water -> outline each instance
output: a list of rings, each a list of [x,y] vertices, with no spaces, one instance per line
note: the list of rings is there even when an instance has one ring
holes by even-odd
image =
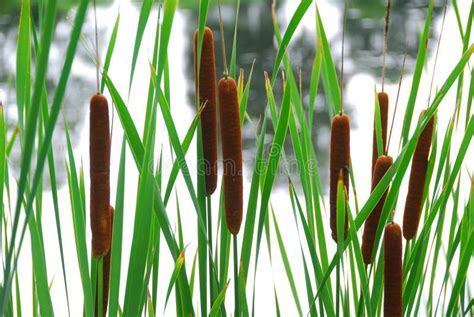
[[[243,147],[250,158],[255,151],[255,125],[264,112],[266,99],[263,76],[263,71],[272,72],[277,47],[274,38],[271,14],[271,1],[243,1],[240,9],[238,26],[237,67],[244,69],[247,79],[254,61],[253,78],[249,97],[248,112],[254,124],[246,124],[243,133]],[[348,11],[345,62],[345,81],[350,82],[353,77],[362,73],[371,76],[378,84],[381,75],[385,5],[383,1],[354,1]],[[87,110],[87,97],[95,88],[94,69],[95,65],[93,36],[94,28],[93,19],[90,15],[83,31],[84,36],[78,51],[63,107],[63,114],[58,123],[53,145],[57,150],[64,146],[64,122],[68,124],[74,148],[79,144],[85,124],[83,112]],[[418,33],[412,30],[422,26],[419,21],[423,21],[426,9],[421,2],[397,1],[392,7],[388,46],[386,75],[388,84],[397,82],[406,45],[408,55],[406,68],[408,74],[413,68],[418,48]],[[15,65],[15,54],[17,30],[18,9],[11,1],[0,4],[0,26],[0,42],[5,44],[0,49],[0,97],[6,106],[9,130],[14,128],[17,121],[15,104],[16,100],[14,87]],[[309,85],[316,44],[313,8],[307,13],[307,21],[293,40],[289,52],[295,73],[302,69],[303,100],[306,107],[309,101]],[[57,31],[51,54],[48,81],[49,90],[53,93],[67,45],[72,14],[69,1],[60,6]],[[326,110],[321,81],[315,112],[315,120],[312,133],[321,171],[326,171],[328,163],[328,142],[329,120]],[[340,51],[342,16],[342,1],[336,3],[320,2],[323,21],[330,16],[331,23],[324,23],[331,42],[337,72],[340,68]],[[108,13],[104,20],[105,14],[99,14],[100,51],[105,52],[117,9],[108,5],[98,9]],[[187,21],[181,36],[190,40],[197,24],[198,8],[186,1],[180,13]],[[217,9],[212,7],[209,13],[208,24],[215,32],[216,61],[218,75],[223,73]],[[231,52],[235,19],[235,8],[226,5],[222,10],[227,46],[227,57]],[[192,44],[189,40],[183,47],[186,64],[183,74],[186,81],[194,81]],[[281,25],[286,25],[295,7],[287,2],[278,2],[277,10]],[[186,105],[191,112],[194,108],[194,86],[188,84]],[[12,155],[11,165],[16,172],[19,168],[20,152],[17,146]],[[65,185],[65,168],[58,168],[59,186]],[[350,115],[354,110],[354,101],[346,98],[346,110]],[[64,156],[62,151],[58,151],[55,162],[63,167]],[[323,184],[328,183],[327,172],[321,174]],[[278,184],[286,184],[286,178],[283,174],[278,180]],[[282,89],[278,80],[275,89],[276,96]],[[253,168],[253,160],[246,160],[249,171]],[[135,33],[127,32],[131,44]],[[287,152],[292,153],[289,140],[286,145]],[[139,9],[138,4],[133,4],[134,15]],[[435,11],[435,21],[441,10],[439,6]],[[294,181],[298,181],[297,172],[293,170]],[[357,120],[352,120],[353,127],[357,127]],[[430,52],[435,46],[434,40],[430,46]],[[122,67],[124,77],[129,75]],[[270,125],[267,133],[273,133]],[[133,49],[130,44],[127,54]],[[116,55],[124,53],[116,50]],[[294,160],[290,154],[288,160]]]
[[[370,187],[370,158],[375,85],[379,91],[382,56],[384,1],[352,1],[347,20],[345,67],[345,92],[346,108],[352,119],[352,158],[355,168],[360,204],[367,198]],[[140,6],[123,1],[98,8],[100,48],[102,58],[120,6],[122,16],[115,53],[109,75],[126,101],[138,128],[143,125],[149,74],[148,62],[153,51],[153,31],[156,24],[157,9],[153,10],[143,42],[131,95],[127,98],[129,71]],[[57,170],[63,170],[66,155],[63,117],[68,125],[75,150],[76,164],[82,164],[88,172],[88,98],[95,90],[95,67],[93,61],[93,15],[90,9],[84,31],[84,35],[76,57],[63,108],[53,141]],[[255,65],[250,95],[248,112],[253,122],[257,122],[267,104],[263,82],[263,71],[271,71],[276,53],[269,1],[243,2],[240,12],[238,31],[237,66],[244,69],[247,79],[253,60]],[[177,12],[170,44],[171,107],[180,138],[183,138],[194,116],[192,37],[197,21],[197,9],[190,7]],[[406,105],[418,44],[419,31],[423,25],[426,9],[421,1],[396,1],[393,7],[387,59],[387,80],[385,89],[391,96],[391,112],[398,87],[397,83],[406,42],[408,57],[399,105]],[[0,97],[6,106],[10,132],[16,122],[14,83],[16,34],[17,14],[0,16],[0,81]],[[73,231],[65,173],[58,174],[61,216],[69,289],[73,315],[80,316],[82,293],[75,250]],[[285,278],[282,263],[276,256],[270,264],[266,248],[262,248],[258,270],[256,287],[258,300],[273,303],[273,285],[277,288],[283,315],[294,315],[293,304]],[[57,313],[66,311],[64,290],[50,193],[46,191],[43,204],[43,228],[48,265],[48,277],[55,280],[51,291]],[[314,8],[310,8],[289,49],[290,58],[295,69],[301,68],[303,76],[303,101],[308,104],[308,86],[315,50]],[[271,198],[290,259],[300,259],[299,248],[289,248],[299,244],[286,186],[286,179],[282,174]],[[315,122],[312,133],[318,157],[323,184],[327,187],[329,124],[322,87],[316,105]],[[460,49],[454,12],[450,9],[447,16],[446,29],[435,79],[436,85],[441,85],[460,55]],[[188,257],[192,257],[196,247],[196,219],[181,175],[175,185],[179,192],[171,201],[168,210],[172,226],[176,226],[176,201],[178,197],[181,210],[186,219],[184,223],[185,243],[190,243]],[[340,65],[342,2],[318,1],[325,27],[332,47],[336,68]],[[52,92],[61,67],[70,29],[69,19],[74,15],[72,11],[64,10],[60,16],[48,74],[48,92]],[[435,38],[440,34],[440,8],[435,11],[428,56],[427,71],[424,75],[415,114],[426,104],[434,59]],[[137,177],[132,156],[128,153],[125,219],[133,219]],[[24,277],[24,302],[31,303],[31,263],[29,243],[25,241],[19,268],[20,276]],[[250,176],[255,150],[254,125],[246,124],[243,132],[246,163],[243,170],[248,181]],[[122,132],[119,119],[115,116],[112,155],[111,180],[113,202]],[[157,149],[163,148],[165,171],[170,171],[172,159],[164,125],[159,117],[157,136]],[[167,247],[163,243],[159,285],[167,285],[173,266]],[[223,12],[225,22],[227,50],[230,57],[235,11],[230,7],[224,7]],[[280,25],[286,25],[295,9],[297,1],[279,1],[278,14]],[[128,258],[133,227],[127,224],[124,230],[124,259]],[[302,261],[292,261],[296,281],[304,281]],[[394,130],[395,137],[391,151],[395,156],[402,117],[398,114]],[[18,173],[20,153],[17,148],[9,161],[10,167]],[[222,73],[221,65],[220,38],[216,36],[216,53],[218,72]],[[217,31],[217,10],[209,11],[209,25]],[[196,166],[193,143],[187,159],[191,168]],[[452,109],[447,106],[440,109],[439,118],[447,117]],[[171,298],[166,313],[172,315],[174,305]],[[446,104],[453,103],[453,91],[446,98]],[[127,261],[124,261],[122,280],[126,277]],[[245,187],[245,204],[248,196],[249,183]],[[269,128],[267,142],[271,142],[272,129]],[[229,288],[228,300],[231,304],[233,296]],[[217,210],[217,197],[213,202],[213,210]],[[439,128],[444,129],[446,122],[442,121]],[[258,315],[272,311],[255,311]],[[164,298],[164,288],[158,296]],[[259,309],[274,309],[271,305]],[[281,90],[277,80],[276,92]],[[294,170],[293,181],[298,178]],[[90,185],[86,176],[86,189]],[[455,51],[456,58],[450,58]]]

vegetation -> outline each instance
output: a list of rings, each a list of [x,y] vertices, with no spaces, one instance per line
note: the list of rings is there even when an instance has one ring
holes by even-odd
[[[119,118],[114,131],[123,131],[121,147],[118,170],[108,170],[109,153],[108,118],[91,116],[91,130],[101,135],[91,140],[91,169],[89,174],[80,157],[75,157],[67,125],[64,133],[67,155],[66,166],[70,208],[60,210],[54,156],[50,141],[56,129],[87,12],[92,9],[92,0],[78,0],[67,49],[54,92],[46,90],[46,74],[53,68],[48,64],[60,1],[39,0],[36,15],[29,0],[22,0],[17,44],[15,85],[18,128],[8,130],[3,108],[16,106],[0,103],[0,206],[3,276],[1,280],[0,315],[20,316],[27,306],[38,316],[66,315],[55,307],[56,301],[51,292],[52,283],[63,283],[70,316],[77,299],[70,296],[71,276],[80,276],[83,315],[125,316],[175,314],[181,316],[253,315],[259,306],[278,315],[288,305],[299,315],[374,316],[385,314],[460,316],[474,314],[472,279],[468,278],[474,253],[474,182],[468,156],[474,134],[472,56],[474,49],[471,39],[474,3],[468,12],[459,12],[456,0],[447,2],[457,13],[459,34],[450,34],[462,43],[463,50],[450,74],[431,91],[428,103],[417,98],[425,73],[434,0],[428,0],[408,101],[398,104],[399,112],[387,120],[403,124],[400,135],[390,133],[385,144],[388,128],[376,94],[374,98],[374,126],[377,157],[371,194],[366,201],[359,200],[358,177],[367,177],[357,172],[359,162],[350,160],[350,123],[343,106],[343,96],[332,53],[316,1],[301,0],[287,25],[281,27],[273,10],[272,15],[277,51],[272,73],[254,74],[252,69],[239,72],[236,62],[238,24],[234,31],[229,67],[217,86],[222,155],[236,163],[236,168],[228,173],[217,165],[224,184],[211,191],[204,173],[191,173],[190,157],[196,158],[197,171],[205,171],[206,136],[204,120],[206,101],[196,97],[196,115],[187,131],[178,131],[170,107],[170,65],[176,57],[167,54],[178,0],[143,0],[134,43],[128,91],[119,90],[108,71],[116,54],[116,40],[124,17],[117,17],[100,70],[98,91],[91,91],[91,112],[107,103]],[[145,105],[146,115],[144,125],[133,120],[127,96],[134,82],[145,80],[133,77],[146,27],[155,29],[154,50],[149,60],[148,92]],[[299,81],[288,51],[304,15],[314,15],[317,34],[310,82]],[[316,108],[325,106],[315,97],[323,93],[329,122],[333,122],[331,141],[331,186],[322,185],[312,132]],[[257,268],[267,252],[271,261],[281,260],[291,298],[282,298],[281,291],[274,285],[274,302],[259,301]],[[43,196],[52,195],[62,276],[51,277],[42,224]],[[242,184],[241,126],[254,126],[256,147],[250,184]],[[403,212],[408,169],[418,163],[422,168],[412,167],[408,191],[417,198],[416,226],[406,241],[405,227],[393,223],[394,216]],[[259,123],[253,122],[246,113],[253,77],[264,75],[267,103]],[[200,0],[195,55],[200,64],[208,47],[204,42],[211,0]],[[287,176],[291,211],[272,204],[274,184],[281,164]],[[10,157],[14,143],[21,147],[21,170],[17,179],[13,178]],[[298,244],[290,244],[288,233],[281,230],[283,213],[291,215]],[[158,146],[157,138],[169,140],[173,168],[167,169],[163,162],[165,149]],[[33,281],[18,274],[19,260],[33,262]],[[297,162],[298,179],[293,179],[288,170],[288,155],[290,150]],[[64,213],[71,213],[73,233],[66,232],[60,222]],[[170,253],[173,261],[170,274],[163,276],[164,254]],[[368,250],[361,246],[363,229],[367,219],[370,233]],[[155,27],[148,22],[155,3],[162,18]],[[32,302],[25,302],[23,283],[33,283]],[[134,211],[124,209],[130,190],[136,192]],[[192,201],[192,209],[180,210],[180,195]],[[425,110],[418,121],[414,119],[415,105],[422,103]],[[64,249],[74,248],[77,258],[65,260]],[[301,85],[310,87],[310,102],[301,96]],[[126,171],[134,171],[139,174],[137,185],[129,180]],[[456,104],[445,102],[445,96],[455,90]],[[27,234],[31,245],[31,255],[22,250]],[[440,108],[449,109],[450,117],[435,116]],[[44,189],[44,175],[51,179],[51,192]],[[79,270],[71,270],[65,263],[77,260]],[[74,236],[74,245],[64,243],[66,233]],[[158,136],[160,118],[167,134]],[[303,268],[303,279],[296,278],[296,268]],[[184,232],[191,221],[196,232]],[[289,249],[298,251],[299,257],[289,257]],[[99,186],[101,194],[94,197],[94,184]],[[184,186],[177,186],[177,177],[184,179]],[[126,228],[132,228],[131,237],[124,234]],[[367,161],[373,161],[368,145]],[[169,220],[175,210],[177,222]],[[108,201],[107,190],[116,201]],[[233,3],[238,13],[240,1]],[[192,47],[194,38],[185,39]],[[282,77],[284,85],[275,84]],[[86,185],[91,177],[91,189]]]

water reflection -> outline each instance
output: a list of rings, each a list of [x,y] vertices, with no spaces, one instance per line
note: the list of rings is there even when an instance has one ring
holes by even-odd
[[[272,72],[277,47],[274,38],[274,33],[271,14],[271,0],[262,2],[241,4],[238,26],[237,49],[237,67],[244,69],[247,75],[255,59],[255,64],[247,112],[255,123],[263,113],[267,101],[264,86],[263,71]],[[380,78],[381,74],[385,7],[386,0],[357,0],[351,2],[346,24],[345,82],[349,81],[351,76],[360,73],[366,73],[375,78]],[[406,45],[407,57],[406,72],[410,73],[414,66],[419,43],[419,32],[414,32],[425,18],[427,8],[416,2],[405,0],[392,4],[387,58],[386,77],[387,82],[397,82]],[[315,28],[304,27],[292,41],[289,52],[295,76],[298,69],[302,69],[302,90],[304,104],[306,108],[309,101],[309,84],[311,76],[311,68],[315,54]],[[323,184],[327,183],[329,127],[330,123],[326,108],[321,81],[316,104],[312,136],[318,159]],[[225,29],[227,56],[231,56],[231,50],[235,20],[235,11],[233,7],[225,6],[222,11]],[[217,8],[212,8],[208,16],[208,24],[215,32],[216,61],[219,75],[223,72]],[[244,150],[255,153],[255,139],[254,126],[247,124],[243,132],[243,142]],[[339,73],[340,57],[341,27],[337,27],[336,35],[330,40],[336,68]],[[191,38],[197,24],[198,10],[192,9],[185,13],[190,23],[187,23],[186,36]],[[188,69],[193,69],[193,45],[187,45]],[[346,100],[346,111],[350,113],[356,111],[351,104],[351,100]],[[194,90],[191,86],[188,92],[189,104],[193,104]],[[278,16],[282,16],[287,7],[283,4],[277,7]],[[342,13],[344,2],[339,1],[335,4]],[[281,84],[278,80],[275,87],[276,94],[281,91]],[[283,172],[280,176],[280,184],[285,185],[286,179]],[[443,8],[437,6],[433,14],[435,18]],[[287,151],[292,147],[288,136],[286,147]],[[337,21],[326,21],[323,14],[323,21],[342,25]],[[188,80],[194,80],[192,73],[187,73]],[[292,178],[296,181],[300,178],[293,173]],[[353,127],[357,127],[357,120],[352,120]],[[290,154],[287,158],[291,162],[295,159]],[[280,21],[282,25],[287,25],[288,21]],[[333,24],[325,28],[335,28]],[[436,44],[433,40],[430,47]],[[268,132],[273,133],[270,126]],[[296,168],[291,171],[297,173]]]
[[[263,77],[264,70],[270,72],[273,67],[276,51],[271,14],[271,0],[242,1],[240,10],[238,27],[237,66],[245,70],[247,79],[253,62],[255,63],[248,105],[248,112],[255,124],[265,110],[266,100]],[[380,78],[383,42],[383,17],[385,13],[385,0],[355,0],[350,3],[347,19],[346,54],[346,81],[356,74],[366,73],[375,78]],[[77,54],[64,102],[63,113],[59,120],[53,143],[54,148],[64,148],[64,123],[68,124],[74,145],[78,144],[81,137],[88,137],[82,133],[86,118],[87,101],[83,98],[95,90],[94,62],[91,56],[94,23],[90,14],[83,31],[84,35]],[[387,81],[397,82],[406,42],[408,55],[406,69],[409,73],[413,68],[418,48],[419,28],[426,15],[426,8],[421,1],[400,0],[392,4],[387,61]],[[9,130],[13,129],[16,124],[15,89],[15,57],[16,43],[19,6],[19,1],[9,0],[0,3],[0,88],[0,96],[6,105]],[[315,38],[313,8],[308,12],[313,24],[311,28],[305,25],[293,40],[289,52],[294,70],[302,69],[303,91],[303,100],[306,107],[309,101],[309,91],[310,73],[315,53]],[[70,23],[67,14],[75,0],[60,2],[57,30],[51,54],[47,86],[49,92],[53,92],[61,68],[70,30]],[[318,97],[312,135],[319,163],[323,183],[327,183],[327,178],[329,122],[321,83]],[[193,69],[192,35],[197,24],[198,7],[189,5],[180,11],[186,16],[187,21],[184,35],[190,39],[186,51],[188,69]],[[224,6],[222,12],[225,24],[227,49],[227,56],[230,57],[235,19],[235,6]],[[330,38],[336,69],[339,69],[340,61],[341,21],[325,21],[327,29],[336,27],[335,35]],[[216,8],[211,8],[208,17],[208,24],[215,32],[215,42],[218,73],[222,74],[222,60]],[[243,133],[243,145],[248,157],[254,156],[255,148],[255,125],[246,124]],[[59,182],[64,183],[64,151],[55,151]],[[289,16],[288,9],[290,2],[278,1],[277,11],[279,17]],[[20,152],[17,147],[13,152],[10,163],[15,171],[19,170]],[[102,25],[99,20],[99,32],[103,38],[114,25]],[[343,1],[333,3],[321,2],[327,6],[337,6],[337,11],[342,11]],[[190,106],[193,104],[194,96],[193,86],[189,85],[188,97]],[[346,107],[348,112],[356,112],[348,99]],[[439,5],[434,12],[434,18],[440,16],[442,9]],[[184,74],[190,82],[194,80],[192,71]],[[292,153],[289,136],[286,145],[287,152]],[[277,80],[275,92],[281,92],[281,83]],[[282,20],[279,25],[287,25],[288,21]],[[430,41],[430,49],[435,45],[435,41]],[[352,122],[357,127],[356,116]],[[268,127],[268,133],[272,134],[272,128]],[[107,3],[111,1],[105,0],[98,3]],[[100,50],[104,51],[104,42]],[[277,101],[281,97],[276,93]],[[290,154],[287,159],[293,160]],[[281,177],[283,185],[285,178]]]
[[[84,26],[82,39],[77,51],[63,103],[62,111],[59,117],[52,142],[58,187],[64,185],[66,181],[65,158],[65,126],[67,125],[71,138],[71,142],[74,147],[79,144],[82,137],[88,137],[83,134],[83,127],[88,116],[88,98],[83,96],[89,96],[96,90],[95,77],[95,65],[92,40],[95,31],[93,20],[89,17]],[[16,106],[15,74],[16,70],[16,45],[18,29],[19,12],[14,10],[13,4],[8,1],[0,5],[0,34],[0,90],[0,98],[3,102],[5,111],[9,136],[18,123],[18,116]],[[49,104],[51,103],[63,64],[71,29],[71,17],[74,13],[68,14],[70,6],[64,3],[59,7],[55,37],[50,52],[49,67],[46,82]],[[12,150],[9,164],[16,178],[19,172],[21,160],[20,142],[16,142]],[[99,34],[103,36],[109,26],[99,24]],[[49,188],[49,172],[45,172],[45,185]],[[99,43],[99,50],[104,49],[105,43]],[[38,9],[33,7],[33,16]]]

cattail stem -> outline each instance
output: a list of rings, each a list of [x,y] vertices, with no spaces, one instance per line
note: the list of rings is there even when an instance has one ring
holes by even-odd
[[[230,232],[235,235],[239,232],[242,220],[243,206],[243,191],[242,168],[242,142],[240,121],[239,108],[236,83],[231,77],[224,78],[219,81],[218,89],[218,93],[220,112],[220,119],[223,159],[224,197],[224,201],[227,226]]]
[[[388,114],[389,108],[389,97],[385,92],[381,92],[377,94],[380,112],[381,129],[382,147],[381,151],[385,152],[387,141]],[[377,122],[374,121],[376,120],[374,117],[373,141],[372,169],[372,175],[374,172],[374,170],[377,159],[379,157],[378,152],[379,154],[377,140],[376,126]]]
[[[337,114],[332,121],[331,134],[330,163],[330,225],[333,239],[337,242],[337,187],[340,171],[343,170],[343,180],[348,196],[349,192],[349,178],[350,156],[350,118],[345,114]],[[345,227],[344,238],[346,237],[348,225],[348,218],[346,214],[345,221]]]
[[[216,107],[216,73],[214,49],[214,42],[212,30],[207,27],[204,30],[199,75],[198,77],[198,29],[194,34],[194,59],[195,69],[196,95],[199,95],[199,106],[205,105],[201,115],[201,121],[203,152],[204,168],[206,187],[206,193],[209,197],[214,192],[217,186],[217,130]]]
[[[94,11],[95,31],[95,43],[96,63],[96,78],[97,92],[100,92],[100,85],[99,74],[100,64],[98,48],[98,36],[97,17],[96,4],[96,0],[93,1]]]
[[[90,201],[91,207],[90,214],[91,218],[92,240],[92,257],[98,257],[103,256],[109,251],[111,238],[110,231],[110,215],[109,210],[110,184],[109,179],[110,157],[110,143],[109,124],[108,105],[107,100],[102,94],[96,94],[91,98],[90,105],[90,164],[91,194]]]
[[[224,67],[224,77],[227,78],[229,73],[228,70],[226,55],[225,44],[225,40],[223,23],[221,11],[221,7],[220,0],[218,0],[219,23],[219,24],[221,36],[221,41],[222,55]]]
[[[403,225],[403,235],[407,240],[411,240],[416,234],[420,219],[424,193],[428,163],[428,159],[430,150],[434,123],[434,116],[430,118],[430,119],[419,137],[413,157],[410,175],[408,191],[404,212]],[[425,109],[421,114],[422,119],[427,113]]]
[[[390,223],[385,227],[384,240],[384,317],[397,317],[402,316],[402,244],[401,229],[399,225],[394,223]]]
[[[390,17],[390,13],[391,1],[387,0],[386,9],[385,21],[384,30],[384,43],[383,52],[382,73],[382,92],[384,92],[385,75],[386,61],[387,48],[388,38],[389,25]]]
[[[341,56],[341,64],[340,85],[340,95],[341,101],[340,114],[344,114],[344,100],[343,96],[344,84],[344,49],[345,37],[346,21],[348,5],[346,0],[344,2],[343,22],[342,33]]]
[[[364,230],[362,238],[362,251],[364,263],[367,264],[373,263],[371,259],[373,251],[373,247],[377,230],[379,223],[380,217],[386,198],[388,191],[388,187],[377,204],[370,214],[365,223]],[[372,179],[372,192],[386,173],[393,163],[392,157],[388,156],[380,156],[376,162],[374,171]]]
[[[240,316],[239,292],[238,273],[238,263],[239,261],[238,256],[238,252],[237,235],[233,235],[233,250],[234,270],[234,284],[235,306],[234,315],[236,316]]]
[[[400,74],[398,88],[395,104],[393,116],[389,135],[386,148],[384,153],[388,153],[392,134],[395,120],[397,111],[399,98],[401,89],[401,85],[403,80],[403,75],[406,62],[407,54],[407,44],[405,41],[404,57]]]

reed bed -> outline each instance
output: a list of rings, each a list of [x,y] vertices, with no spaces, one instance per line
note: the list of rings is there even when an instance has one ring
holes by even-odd
[[[183,129],[183,112],[189,113],[193,105],[177,104],[172,95],[176,83],[170,81],[179,55],[169,55],[176,17],[179,13],[178,0],[142,1],[136,29],[122,9],[114,23],[106,51],[93,53],[98,69],[98,93],[90,99],[89,153],[75,147],[67,125],[61,130],[57,121],[72,84],[69,80],[80,40],[89,36],[82,30],[93,1],[79,0],[66,49],[58,76],[46,76],[58,69],[48,64],[56,26],[58,0],[43,0],[39,11],[28,1],[21,1],[18,34],[13,99],[7,90],[7,105],[0,108],[0,206],[3,276],[0,280],[0,315],[7,316],[98,315],[100,310],[107,316],[219,316],[236,315],[333,316],[474,315],[471,274],[474,243],[472,216],[474,201],[470,155],[474,133],[472,54],[472,26],[474,7],[469,1],[452,1],[446,19],[460,29],[450,35],[452,67],[444,78],[434,80],[434,88],[418,125],[414,125],[413,112],[427,100],[420,98],[426,74],[437,71],[432,62],[435,9],[434,0],[422,9],[420,42],[413,67],[400,73],[410,74],[410,81],[398,85],[409,98],[405,104],[398,97],[400,111],[391,123],[402,126],[401,134],[391,133],[392,147],[388,156],[387,142],[388,96],[383,91],[396,83],[382,77],[382,92],[377,95],[380,111],[382,149],[375,147],[378,133],[373,133],[373,144],[352,138],[351,162],[351,121],[343,109],[343,80],[339,81],[326,29],[325,10],[310,0],[300,0],[287,25],[281,25],[276,7],[271,8],[276,47],[273,69],[264,75],[267,104],[252,105],[252,95],[262,75],[240,64],[239,2],[229,7],[237,16],[233,30],[225,20],[220,24],[224,57],[226,53],[224,39],[231,39],[229,68],[214,52],[214,37],[208,27],[216,19],[213,1],[181,1],[181,5],[198,6],[198,22],[183,39],[193,48],[195,85],[197,113]],[[309,82],[298,82],[293,52],[300,49],[295,43],[303,16],[316,20],[316,41],[314,57]],[[323,120],[331,125],[329,167],[315,149],[314,126]],[[124,33],[137,32],[130,46],[131,60],[129,81],[124,84],[114,70],[125,67],[118,47]],[[57,148],[51,146],[53,134],[66,141],[66,186],[60,188]],[[355,155],[373,164],[371,192],[367,199],[360,193],[366,172]],[[242,136],[255,133],[256,150],[245,149],[245,156],[256,163],[244,167]],[[188,162],[210,162],[205,174],[194,175]],[[222,142],[222,187],[218,180],[218,131]],[[345,208],[344,233],[337,232],[338,206]],[[279,171],[283,171],[288,187],[274,187]],[[137,86],[148,88],[147,98],[135,98]],[[247,107],[260,111],[261,121],[251,119]],[[404,203],[403,230],[395,222]],[[16,151],[21,153],[19,175],[13,163]],[[134,111],[146,111],[145,122],[135,120]],[[149,66],[147,75],[135,73],[140,63]],[[112,141],[115,156],[117,169],[110,170]],[[297,173],[288,173],[292,158],[297,162]],[[343,174],[338,193],[346,192],[345,200],[337,198],[339,176]],[[217,83],[219,65],[225,70],[225,76]],[[361,128],[351,114],[353,132]],[[329,187],[324,181],[325,169],[329,169]],[[249,169],[249,180],[243,179],[242,169]],[[384,34],[387,38],[389,22],[387,11]],[[363,109],[355,109],[355,113],[371,115]],[[441,108],[444,116],[433,119]],[[278,85],[284,71],[284,85]],[[408,240],[404,249],[402,235]]]

